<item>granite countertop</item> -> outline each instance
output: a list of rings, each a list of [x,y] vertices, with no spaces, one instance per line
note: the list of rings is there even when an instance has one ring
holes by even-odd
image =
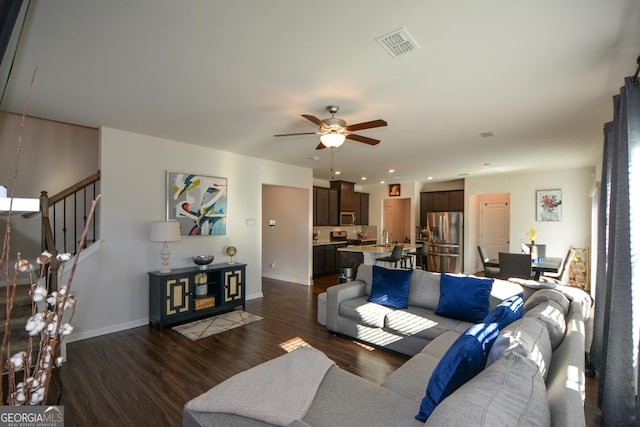
[[[313,242],[313,246],[330,245],[346,244],[348,242],[344,241],[339,241],[321,240],[314,240]]]
[[[358,252],[374,254],[384,254],[392,252],[393,248],[396,245],[392,244],[388,246],[370,245],[357,245],[349,246],[342,248],[338,248],[338,251],[354,252]],[[404,247],[404,251],[410,250],[414,250],[423,245],[409,244],[403,244]]]

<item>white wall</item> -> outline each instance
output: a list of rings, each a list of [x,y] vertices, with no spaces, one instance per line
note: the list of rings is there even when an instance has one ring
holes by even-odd
[[[547,256],[563,257],[570,246],[579,247],[589,247],[591,239],[591,204],[590,193],[595,181],[593,168],[579,168],[581,169],[558,170],[467,178],[465,182],[465,254],[464,271],[469,274],[474,272],[477,256],[477,240],[474,233],[478,223],[478,211],[475,206],[468,206],[474,195],[509,193],[511,205],[510,226],[510,251],[519,253],[521,244],[529,240],[525,233],[531,228],[537,228],[537,242],[547,244]],[[550,190],[552,189],[562,189],[562,220],[558,222],[537,222],[535,216],[535,190]]]
[[[303,284],[310,285],[311,267],[309,260],[309,241],[301,237],[309,234],[308,230],[310,219],[309,211],[307,209],[311,192],[305,189],[268,185],[264,185],[262,192],[262,276],[274,279]],[[268,220],[276,220],[275,227],[269,226]]]
[[[16,186],[15,198],[38,198],[41,191],[47,191],[50,196],[95,173],[99,169],[98,152],[98,129],[34,118],[26,116],[23,131],[19,170]],[[6,185],[10,194],[13,177],[18,139],[22,119],[21,115],[0,112],[0,185]],[[14,215],[12,221],[11,256],[13,260],[19,250],[23,257],[33,261],[41,252],[41,228],[40,215],[26,220],[19,215]],[[4,236],[6,225],[6,217],[0,215],[0,235]]]
[[[377,226],[378,235],[376,237],[378,241],[381,241],[383,209],[384,209],[384,201],[390,199],[396,199],[401,198],[410,200],[410,212],[415,212],[417,202],[419,205],[419,192],[417,189],[417,183],[413,182],[401,182],[401,193],[399,197],[390,197],[388,191],[389,189],[387,184],[380,184],[369,186],[363,186],[363,191],[369,193],[369,224]],[[416,215],[408,215],[411,217],[409,227],[411,241],[414,242],[415,236],[414,232],[416,224],[415,219]]]
[[[171,268],[192,266],[191,256],[199,254],[212,254],[216,256],[214,263],[228,261],[222,250],[231,243],[239,249],[234,261],[247,263],[246,285],[247,298],[261,297],[261,249],[262,185],[267,184],[303,188],[310,192],[312,185],[312,170],[206,148],[160,138],[131,133],[103,127],[100,132],[102,184],[101,219],[102,240],[100,248],[80,265],[73,284],[78,301],[74,333],[69,337],[71,341],[147,324],[148,320],[148,287],[147,272],[159,269],[161,244],[149,242],[149,222],[165,219],[165,178],[167,170],[228,177],[228,235],[185,237],[179,242],[171,244]],[[304,240],[310,260],[311,242],[311,223],[309,218],[307,234],[298,237]],[[246,219],[255,219],[255,225],[246,225]],[[307,215],[310,219],[311,204],[309,200]]]

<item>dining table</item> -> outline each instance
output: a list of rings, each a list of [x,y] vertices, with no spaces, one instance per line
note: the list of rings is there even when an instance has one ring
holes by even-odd
[[[541,274],[546,272],[551,273],[558,273],[561,267],[564,258],[556,257],[546,257],[544,258],[532,259],[531,267],[534,274],[534,280],[539,280]],[[486,266],[495,267],[499,268],[500,266],[499,260],[494,258],[485,263]]]

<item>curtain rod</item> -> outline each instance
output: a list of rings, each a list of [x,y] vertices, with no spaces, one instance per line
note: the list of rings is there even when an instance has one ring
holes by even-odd
[[[638,75],[640,71],[640,55],[637,59],[637,62],[638,66],[634,75],[631,80],[634,84],[638,84]]]

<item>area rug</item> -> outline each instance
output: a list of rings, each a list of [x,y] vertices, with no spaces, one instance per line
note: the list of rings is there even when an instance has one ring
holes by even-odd
[[[204,319],[173,327],[172,329],[181,334],[194,341],[203,338],[258,321],[263,319],[262,317],[242,310],[237,310],[214,316]]]

